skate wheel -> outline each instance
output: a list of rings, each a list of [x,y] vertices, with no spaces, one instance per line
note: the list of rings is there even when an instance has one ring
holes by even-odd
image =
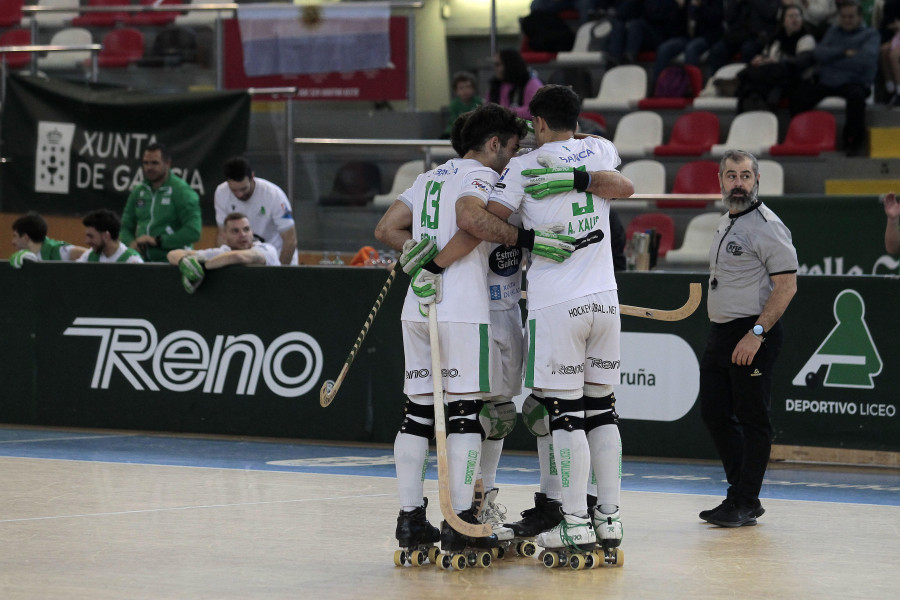
[[[624,565],[624,551],[619,548],[613,548],[608,551],[607,561],[606,562],[611,565],[620,566]]]
[[[462,554],[458,554],[451,557],[450,561],[454,570],[460,571],[466,568],[467,564],[467,557]]]
[[[569,561],[569,567],[573,570],[583,570],[585,567],[585,558],[581,555],[576,554],[572,555]]]
[[[545,566],[549,568],[553,568],[559,566],[560,563],[559,556],[556,552],[548,551],[543,553],[542,557],[542,561]]]
[[[441,555],[440,551],[438,547],[433,546],[428,549],[427,554],[428,560],[433,564],[437,564],[438,559]]]
[[[421,566],[425,562],[426,558],[425,553],[419,550],[414,550],[416,551],[411,552],[409,557],[409,561],[412,566]]]
[[[488,552],[481,552],[476,555],[475,559],[475,566],[485,568],[489,567],[492,563],[492,553]]]
[[[592,552],[584,555],[584,567],[587,569],[591,569],[597,566],[596,553]]]
[[[502,546],[495,549],[496,551],[494,554],[494,558],[497,559],[502,559],[504,558],[506,554],[506,549]]]
[[[394,564],[400,567],[404,566],[408,558],[406,552],[403,550],[397,550],[394,554]]]
[[[521,543],[517,548],[517,552],[521,555],[528,557],[534,556],[537,552],[537,548],[534,543],[529,541]]]
[[[492,557],[492,558],[496,559],[500,557],[501,550],[499,547],[495,547],[490,549],[490,553]]]
[[[438,566],[443,570],[448,570],[452,569],[452,560],[450,555],[445,554],[441,554],[438,559]]]

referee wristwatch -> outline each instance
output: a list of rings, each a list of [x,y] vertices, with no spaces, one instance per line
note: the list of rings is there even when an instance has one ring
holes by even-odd
[[[750,331],[750,332],[762,342],[766,340],[764,335],[765,331],[763,325],[756,323]]]

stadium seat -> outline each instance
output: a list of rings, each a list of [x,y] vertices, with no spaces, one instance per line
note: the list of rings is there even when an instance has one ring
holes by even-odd
[[[784,171],[781,164],[772,160],[763,159],[758,161],[760,179],[758,194],[761,196],[779,196],[784,194]]]
[[[55,69],[74,68],[82,65],[91,58],[91,50],[79,50],[77,51],[50,52],[45,56],[38,58],[38,68],[43,69]],[[91,32],[84,28],[77,28],[73,27],[63,29],[55,33],[50,40],[49,45],[84,45],[93,43]]]
[[[198,53],[198,44],[197,35],[193,29],[185,26],[171,25],[158,33],[153,42],[151,53],[137,62],[139,66],[153,67],[176,66],[186,62],[196,62]]]
[[[819,110],[812,110],[795,115],[791,120],[783,143],[771,146],[769,153],[775,156],[816,156],[823,152],[830,152],[835,150],[836,140],[836,120],[832,113]]]
[[[669,215],[662,213],[642,213],[634,217],[629,223],[626,229],[626,239],[630,241],[635,232],[643,232],[649,229],[654,229],[660,236],[660,240],[658,252],[658,257],[664,257],[674,246],[675,229],[673,220]]]
[[[727,150],[738,148],[758,156],[767,151],[778,141],[778,119],[771,111],[748,111],[735,116],[731,123],[725,143],[713,145],[709,152],[714,156],[721,157]]]
[[[619,65],[606,71],[603,76],[597,97],[583,99],[582,110],[591,111],[616,110],[627,110],[635,107],[640,100],[646,97],[647,91],[647,74],[643,67],[636,65]]]
[[[703,78],[702,73],[699,68],[693,65],[683,65],[684,68],[691,80],[691,97],[678,98],[668,97],[650,97],[642,99],[638,103],[638,109],[643,110],[674,109],[682,109],[692,104],[703,88]]]
[[[662,143],[663,133],[663,119],[659,114],[651,111],[636,111],[624,115],[619,121],[616,127],[613,142],[621,157],[642,157],[652,153],[653,149]]]
[[[665,193],[665,184],[666,174],[665,167],[661,162],[650,159],[643,159],[630,162],[622,166],[620,169],[621,174],[633,181],[635,194],[661,194]]]
[[[401,164],[395,175],[391,190],[385,194],[376,194],[373,199],[373,205],[377,207],[388,207],[396,200],[400,194],[413,185],[417,177],[425,171],[423,160],[414,160]],[[431,168],[436,166],[433,162]]]
[[[719,166],[717,162],[706,160],[696,160],[685,164],[677,171],[671,194],[721,194],[721,188],[718,178],[718,172]],[[658,208],[706,208],[707,202],[703,200],[660,200],[656,202]]]
[[[30,30],[19,28],[6,31],[0,37],[0,46],[13,46],[30,45],[31,41],[31,35]],[[25,52],[18,52],[14,53],[5,53],[6,64],[8,69],[20,69],[26,67],[30,63],[31,57],[31,53]]]
[[[659,156],[699,156],[710,150],[713,145],[718,143],[719,139],[720,125],[718,117],[714,113],[707,111],[695,111],[682,113],[674,124],[670,138],[667,144],[655,147],[653,154]]]
[[[79,16],[76,10],[79,6],[79,0],[39,0],[36,5],[43,8],[73,8],[73,12],[55,12],[39,13],[34,16],[40,28],[57,29],[66,27],[75,18]]]
[[[694,99],[692,107],[697,110],[705,110],[736,111],[738,100],[736,96],[721,96],[716,93],[715,80],[724,81],[735,80],[739,72],[745,68],[746,64],[741,62],[727,64],[719,68],[708,80],[707,85],[698,97]]]
[[[158,12],[150,12],[130,13],[126,18],[125,23],[131,26],[153,26],[160,27],[172,24],[179,15],[179,12],[160,11]],[[140,5],[144,6],[177,5],[183,5],[182,0],[140,0]]]
[[[191,10],[176,17],[175,24],[181,26],[213,26],[218,16],[226,19],[231,13],[228,11],[221,11]],[[209,0],[191,0],[185,4],[201,4],[199,5],[214,4]]]
[[[72,26],[83,27],[111,27],[127,18],[127,12],[88,12],[73,18],[71,22]],[[131,2],[128,0],[89,0],[86,6],[95,7],[103,7],[130,6]]]
[[[139,30],[132,28],[120,28],[109,31],[103,38],[101,50],[98,55],[98,66],[102,68],[124,68],[137,61],[144,55],[144,36]]]
[[[599,40],[609,36],[612,28],[609,20],[603,19],[585,23],[578,28],[572,50],[558,53],[555,60],[558,66],[601,66],[603,62],[603,52],[592,48],[599,44]]]
[[[349,161],[340,166],[336,173],[332,191],[320,197],[320,203],[324,206],[357,206],[364,205],[371,201],[377,193],[381,192],[381,176],[379,168],[374,162],[366,161]]]
[[[710,212],[693,217],[689,222],[685,231],[684,239],[681,246],[668,252],[666,256],[666,264],[704,263],[708,263],[711,246],[717,226],[722,214],[717,212]]]
[[[547,63],[555,60],[557,53],[553,52],[536,51],[530,48],[528,36],[527,38],[523,33],[519,51],[523,58],[527,64],[534,64]]]
[[[20,25],[23,17],[22,8],[24,0],[3,0],[0,4],[0,28],[15,27]]]

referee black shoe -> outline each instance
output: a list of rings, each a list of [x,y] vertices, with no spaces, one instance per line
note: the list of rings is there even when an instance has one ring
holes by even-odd
[[[698,515],[701,520],[710,521],[710,517],[717,515],[724,510],[727,511],[734,509],[734,501],[727,498],[721,504],[714,508],[702,511]],[[757,499],[756,506],[752,508],[752,515],[754,519],[760,517],[765,513],[765,510]]]
[[[761,505],[757,507],[749,507],[736,502],[731,501],[719,511],[713,513],[706,519],[709,523],[723,527],[753,526],[757,524],[756,515],[761,515],[764,510]]]

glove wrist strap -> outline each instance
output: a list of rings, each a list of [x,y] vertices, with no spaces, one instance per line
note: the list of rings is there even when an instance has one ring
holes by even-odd
[[[435,263],[433,259],[421,267],[425,270],[430,272],[434,274],[438,274],[442,273],[445,269],[439,266]]]
[[[585,192],[591,183],[591,176],[588,172],[579,170],[573,170],[573,186],[576,191],[581,192]]]
[[[521,228],[518,229],[516,246],[525,248],[529,250],[533,250],[535,237],[535,234],[533,230],[528,230]]]

